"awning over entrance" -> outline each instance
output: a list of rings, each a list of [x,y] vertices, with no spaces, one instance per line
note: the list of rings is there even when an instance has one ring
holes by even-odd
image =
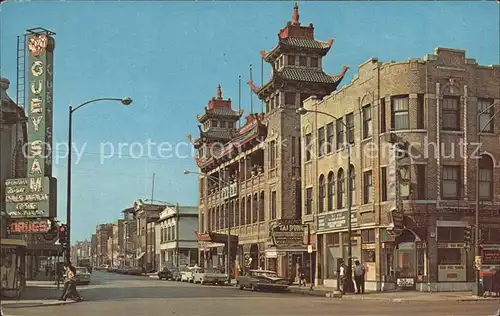
[[[195,232],[196,237],[198,241],[209,242],[219,243],[227,245],[228,235],[226,234],[221,234],[210,232],[202,234],[197,234],[199,233]],[[239,240],[238,236],[234,235],[230,235],[230,240],[231,244],[238,244]]]
[[[141,252],[136,258],[138,260],[140,260],[145,254],[145,252]]]

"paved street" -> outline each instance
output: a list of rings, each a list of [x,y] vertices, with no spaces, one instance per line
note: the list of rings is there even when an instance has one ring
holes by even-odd
[[[85,298],[84,302],[60,306],[6,309],[6,315],[69,315],[73,316],[94,315],[120,316],[127,315],[151,315],[155,313],[162,315],[192,316],[197,315],[249,315],[288,315],[330,315],[334,314],[361,315],[472,315],[476,316],[491,315],[499,306],[498,301],[468,302],[445,301],[441,302],[399,302],[364,300],[343,300],[288,294],[257,293],[249,291],[243,291],[230,287],[205,286],[157,280],[144,277],[127,276],[102,272],[93,272],[93,285],[79,287],[81,295]]]

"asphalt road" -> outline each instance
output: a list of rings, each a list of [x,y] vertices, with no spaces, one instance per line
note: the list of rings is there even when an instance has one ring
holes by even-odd
[[[377,315],[432,316],[436,315],[491,316],[500,307],[497,301],[479,302],[399,302],[360,300],[340,300],[318,297],[243,291],[230,287],[205,286],[157,280],[141,277],[127,276],[102,272],[94,272],[92,285],[79,287],[80,293],[86,301],[69,305],[45,307],[10,309],[7,315],[21,315],[25,316],[36,315],[72,316],[101,315],[111,316],[138,315],[165,315],[188,316],[208,315],[219,316],[296,316],[313,315],[317,316],[346,315],[366,316]]]

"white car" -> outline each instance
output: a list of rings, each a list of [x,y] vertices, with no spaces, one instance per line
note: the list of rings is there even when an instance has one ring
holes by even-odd
[[[217,269],[213,268],[211,269],[195,268],[193,273],[194,277],[194,283],[199,283],[203,285],[206,284],[216,284],[223,285],[227,282],[228,276],[227,274],[223,273],[222,273]]]
[[[185,270],[181,271],[181,282],[186,282],[193,283],[194,279],[194,269],[196,269],[196,267],[187,267]]]

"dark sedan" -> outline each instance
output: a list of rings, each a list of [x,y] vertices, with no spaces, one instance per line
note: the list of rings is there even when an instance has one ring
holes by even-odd
[[[158,276],[159,280],[172,280],[173,278],[173,274],[171,270],[166,267],[160,271],[158,272]]]
[[[237,277],[237,282],[240,290],[247,288],[249,288],[255,291],[267,290],[268,291],[288,291],[288,281],[283,278],[278,276],[276,272],[272,271],[262,270],[250,270],[247,275]]]

